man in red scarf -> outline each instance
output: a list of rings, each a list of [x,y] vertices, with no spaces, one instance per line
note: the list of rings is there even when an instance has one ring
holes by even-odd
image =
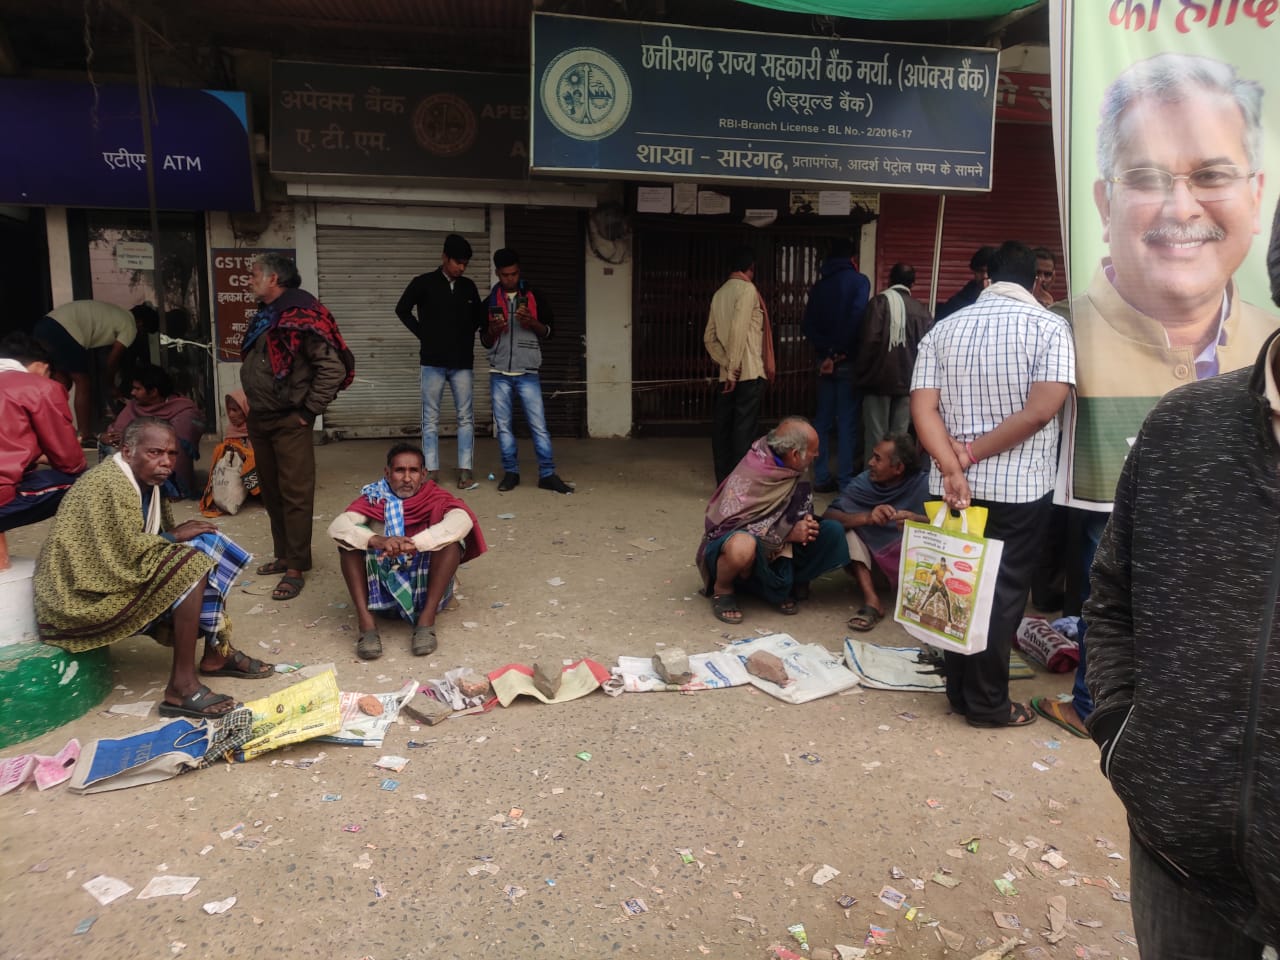
[[[338,544],[343,576],[355,606],[360,633],[356,651],[360,659],[371,660],[382,655],[382,644],[374,618],[374,612],[394,613],[413,625],[412,651],[415,656],[429,655],[437,649],[435,617],[451,595],[457,566],[483,554],[487,548],[475,514],[464,502],[427,479],[423,450],[415,445],[404,443],[394,445],[388,453],[384,479],[365,486],[355,500],[329,526],[328,533]],[[371,529],[370,520],[383,526],[380,534]]]

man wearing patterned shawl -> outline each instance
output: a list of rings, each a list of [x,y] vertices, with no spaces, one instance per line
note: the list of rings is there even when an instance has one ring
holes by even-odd
[[[825,572],[848,565],[850,556],[841,523],[814,518],[811,483],[800,479],[818,454],[818,435],[804,418],[790,416],[764,437],[757,440],[713,495],[705,515],[705,533],[695,559],[704,581],[704,593],[712,599],[714,615],[725,623],[738,624],[744,619],[735,592],[739,588],[757,595],[788,615],[798,612],[797,602],[807,597],[810,582]]]
[[[198,675],[260,680],[274,675],[274,668],[230,647],[230,622],[224,611],[226,594],[250,560],[250,555],[204,520],[189,520],[175,526],[172,511],[159,490],[174,470],[179,447],[172,427],[166,421],[145,417],[132,421],[125,430],[120,451],[82,476],[63,499],[37,563],[34,581],[36,611],[42,640],[78,654],[146,631],[173,648],[171,674],[158,710],[161,717],[217,718],[236,706],[231,697],[213,693],[198,678],[194,661],[198,636],[205,639]]]
[[[435,618],[452,594],[454,576],[460,564],[482,555],[487,548],[475,514],[464,502],[427,479],[423,450],[415,445],[401,442],[389,450],[383,479],[362,488],[360,495],[329,525],[328,534],[337,542],[344,579],[355,606],[360,633],[355,653],[362,659],[371,660],[382,655],[382,644],[374,618],[375,611],[396,615],[413,625],[412,652],[415,656],[427,656],[437,649]],[[376,533],[369,525],[370,521],[382,524],[382,533]]]

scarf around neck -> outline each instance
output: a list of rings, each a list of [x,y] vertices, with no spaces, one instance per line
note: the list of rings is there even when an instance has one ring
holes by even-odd
[[[143,531],[148,534],[157,535],[161,533],[162,512],[161,503],[161,494],[158,487],[149,487],[151,493],[144,517]],[[139,495],[139,507],[141,510],[143,499],[141,487],[130,466],[121,453],[117,452],[111,458],[124,474]]]

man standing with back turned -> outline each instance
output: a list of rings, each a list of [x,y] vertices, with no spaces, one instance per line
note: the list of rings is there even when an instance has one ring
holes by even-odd
[[[938,322],[921,343],[912,383],[911,410],[921,443],[933,459],[929,488],[955,510],[984,505],[989,511],[984,536],[1005,543],[993,599],[986,649],[976,654],[945,653],[946,691],[953,710],[978,727],[1022,726],[1034,722],[1036,716],[1026,705],[1009,701],[1009,652],[1024,610],[1054,484],[1058,429],[1057,415],[1074,383],[1074,354],[1070,329],[1065,319],[1043,308],[1032,294],[1036,279],[1035,256],[1027,245],[1008,241],[997,250],[989,262],[990,285],[973,304]]]

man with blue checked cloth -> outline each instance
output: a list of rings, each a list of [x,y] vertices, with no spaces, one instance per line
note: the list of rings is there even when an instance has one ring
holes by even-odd
[[[145,632],[174,649],[171,674],[158,710],[160,717],[218,718],[236,705],[231,696],[215,694],[198,679],[195,657],[197,638],[205,640],[198,676],[262,679],[275,675],[273,667],[230,647],[230,622],[225,613],[226,595],[252,557],[206,520],[189,520],[177,525],[160,489],[174,470],[179,448],[173,427],[165,421],[144,416],[129,423],[124,432],[120,451],[82,476],[63,499],[38,560],[34,580],[36,613],[42,640],[78,654]]]
[[[430,655],[438,647],[434,620],[449,598],[458,566],[483,554],[487,548],[475,514],[465,503],[428,479],[422,448],[404,442],[389,449],[383,479],[362,488],[360,495],[330,525],[327,532],[338,544],[342,574],[355,606],[360,634],[355,652],[363,660],[377,659],[382,653],[381,638],[374,619],[375,612],[398,616],[413,625],[412,651],[415,656]],[[375,532],[369,522],[382,524],[382,533]]]
[[[1029,246],[1009,240],[992,255],[988,265],[989,284],[974,303],[937,322],[921,342],[911,382],[911,412],[919,440],[933,459],[928,489],[956,510],[978,505],[989,509],[984,536],[1004,542],[994,594],[985,650],[970,655],[945,653],[946,690],[952,709],[975,727],[1021,726],[1034,722],[1036,716],[1025,704],[1009,702],[1009,652],[1024,611],[1054,485],[1059,433],[1057,417],[1075,381],[1075,357],[1071,331],[1065,319],[1043,308],[1032,292],[1036,282],[1036,257]]]

